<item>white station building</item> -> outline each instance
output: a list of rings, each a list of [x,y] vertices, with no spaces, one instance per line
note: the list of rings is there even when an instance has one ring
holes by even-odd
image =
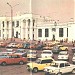
[[[1,39],[15,38],[19,38],[29,40],[29,39],[32,40],[50,40],[54,39],[55,40],[68,39],[70,41],[75,40],[75,23],[72,21],[71,21],[67,23],[60,23],[57,21],[51,20],[51,18],[37,15],[33,14],[27,14],[27,13],[22,15],[16,16],[14,16],[11,22],[11,17],[0,17],[0,39],[3,40]]]

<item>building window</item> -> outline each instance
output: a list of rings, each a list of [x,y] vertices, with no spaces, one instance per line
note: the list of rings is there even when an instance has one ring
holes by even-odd
[[[30,19],[28,19],[28,26],[30,26]]]
[[[7,25],[9,25],[9,21],[7,21]]]
[[[34,29],[33,30],[34,32]]]
[[[13,28],[15,24],[13,20],[12,24]]]
[[[59,28],[59,37],[63,37],[63,28]]]
[[[42,37],[42,29],[38,29],[38,37]]]
[[[4,21],[2,23],[4,28]]]
[[[68,27],[67,29],[67,38],[68,36]]]
[[[45,29],[45,37],[49,37],[49,30],[47,29]]]
[[[17,28],[19,25],[19,21],[17,21],[16,26]]]
[[[33,27],[35,23],[35,20],[33,20]]]
[[[33,41],[34,39],[34,33],[33,35]]]

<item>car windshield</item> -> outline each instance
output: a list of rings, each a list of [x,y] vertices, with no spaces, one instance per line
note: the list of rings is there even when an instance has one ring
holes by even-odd
[[[36,52],[29,52],[26,54],[36,54]]]
[[[51,54],[51,52],[42,52],[45,54]]]
[[[65,55],[69,54],[65,51],[63,51],[58,54],[60,55]]]
[[[41,61],[42,60],[38,59],[34,62],[39,63],[41,63]]]
[[[5,55],[0,55],[0,58],[9,58],[9,56]]]
[[[57,67],[58,67],[58,64],[56,63],[54,64],[53,64],[50,66]]]
[[[18,51],[20,50],[16,51],[16,53],[23,53],[25,51]]]

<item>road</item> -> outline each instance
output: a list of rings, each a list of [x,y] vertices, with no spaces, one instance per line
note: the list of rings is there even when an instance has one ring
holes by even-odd
[[[41,71],[37,73],[28,72],[26,68],[26,64],[22,65],[10,65],[4,66],[0,66],[0,75],[44,75],[44,73],[45,72]],[[72,63],[72,58],[73,54],[71,48],[73,47],[69,47],[69,62]],[[54,59],[57,60],[57,58],[58,54],[54,54]],[[68,74],[63,74],[66,75],[75,75],[70,73]],[[4,49],[4,48],[3,47],[3,49]],[[40,51],[39,52],[40,54]]]

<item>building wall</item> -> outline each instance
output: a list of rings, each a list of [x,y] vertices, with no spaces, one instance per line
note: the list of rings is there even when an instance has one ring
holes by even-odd
[[[13,27],[13,31],[14,29],[13,34],[14,34],[12,38],[12,33],[11,35],[12,31],[11,21],[10,17],[0,17],[0,39],[15,38],[13,37],[18,38],[24,39],[25,38],[27,40],[52,40],[53,39],[53,35],[55,35],[55,40],[62,40],[63,38],[63,40],[67,38],[68,38],[69,41],[74,40],[75,40],[75,34],[74,36],[75,28],[74,30],[75,26],[75,25],[72,21],[72,23],[57,23],[57,25],[54,24],[54,21],[51,21],[48,17],[46,18],[38,15],[30,14],[26,14],[22,15],[13,17],[14,24]],[[63,28],[63,37],[59,37],[59,29],[62,28]],[[42,37],[38,37],[38,30],[41,29],[42,29]],[[49,31],[49,36],[47,37],[45,37],[45,29],[48,29]],[[52,28],[55,28],[55,31],[52,31]],[[67,34],[67,27],[68,29],[68,37]],[[3,25],[3,20],[4,22],[4,28]],[[7,25],[7,20],[9,22]],[[19,24],[17,22],[18,20]]]

